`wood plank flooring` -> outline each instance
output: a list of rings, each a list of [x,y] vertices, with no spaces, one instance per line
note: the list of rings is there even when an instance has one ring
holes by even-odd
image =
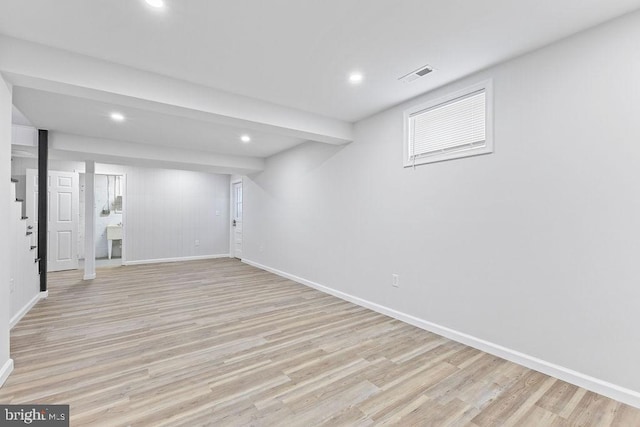
[[[41,302],[12,330],[11,349],[16,368],[0,392],[0,403],[71,404],[71,425],[141,426],[254,425],[314,426],[319,425],[488,426],[640,426],[639,410],[417,328],[230,259],[100,269],[94,281],[84,283],[77,271],[50,274],[50,298]]]

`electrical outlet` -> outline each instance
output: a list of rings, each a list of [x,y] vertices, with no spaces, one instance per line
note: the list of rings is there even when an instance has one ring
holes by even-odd
[[[218,210],[216,210],[215,213],[216,216],[220,216],[220,211]]]
[[[10,279],[10,293],[13,293],[15,290],[15,286],[14,279]]]
[[[392,274],[392,286],[398,288],[399,286],[399,275],[397,274]]]
[[[259,250],[260,252],[264,252],[264,243],[261,243],[259,247]]]
[[[200,241],[199,240],[195,240],[195,246],[199,246],[200,245]]]

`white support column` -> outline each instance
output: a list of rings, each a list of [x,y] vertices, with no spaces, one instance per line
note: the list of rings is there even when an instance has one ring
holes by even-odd
[[[10,357],[10,342],[9,338],[12,289],[10,284],[11,258],[10,254],[12,250],[10,236],[12,232],[10,229],[11,194],[10,186],[11,170],[11,135],[12,93],[11,87],[4,80],[0,72],[0,224],[2,224],[2,238],[0,242],[0,387],[3,384],[13,369],[13,361]]]
[[[91,280],[96,277],[95,264],[95,176],[95,161],[85,161],[85,168],[85,249],[84,254],[85,258],[84,269],[84,280]]]

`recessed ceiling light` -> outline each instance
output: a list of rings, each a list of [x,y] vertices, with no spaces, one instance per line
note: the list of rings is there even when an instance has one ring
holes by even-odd
[[[353,84],[358,84],[362,82],[364,78],[363,74],[359,72],[354,72],[349,75],[349,82]]]
[[[241,138],[240,138],[242,142],[247,143],[251,141],[251,139],[249,135],[242,135]]]
[[[147,4],[155,8],[163,8],[164,6],[164,0],[145,0]]]
[[[125,118],[123,114],[116,112],[110,114],[111,119],[117,122],[121,122],[125,120]]]

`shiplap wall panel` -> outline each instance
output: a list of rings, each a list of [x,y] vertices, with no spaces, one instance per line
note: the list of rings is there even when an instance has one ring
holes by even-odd
[[[225,175],[217,175],[198,172],[161,169],[127,168],[126,193],[126,261],[135,261],[171,258],[227,254],[229,249],[229,177]],[[196,247],[196,239],[200,243]]]

